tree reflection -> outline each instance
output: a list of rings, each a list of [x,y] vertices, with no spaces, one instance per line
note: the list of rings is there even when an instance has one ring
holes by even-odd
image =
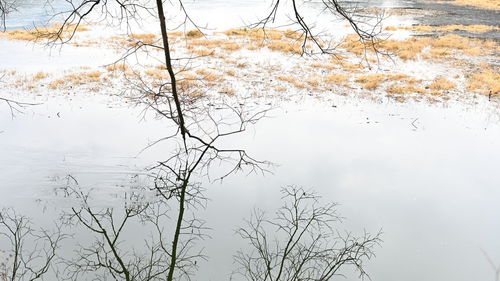
[[[243,149],[233,148],[229,149],[220,144],[223,139],[245,131],[249,124],[253,124],[265,116],[267,110],[254,110],[250,113],[241,106],[235,107],[225,104],[213,105],[184,111],[187,133],[186,138],[176,133],[160,140],[175,144],[167,157],[148,169],[150,177],[149,183],[124,192],[126,199],[121,207],[98,207],[92,201],[95,197],[90,190],[81,187],[73,176],[68,176],[66,184],[57,192],[77,204],[62,215],[62,219],[67,226],[85,231],[91,234],[91,242],[79,246],[73,258],[63,260],[66,267],[64,278],[71,280],[107,280],[111,278],[118,280],[189,280],[196,271],[199,260],[206,257],[195,243],[206,237],[204,221],[198,218],[197,211],[206,205],[206,199],[199,179],[209,175],[210,167],[215,164],[224,166],[226,170],[216,179],[222,179],[238,171],[258,172],[265,173],[270,162],[256,160]],[[148,237],[141,237],[142,245],[136,245],[137,240],[129,240],[124,232],[135,226],[145,230]],[[155,111],[163,116],[169,117],[168,100],[165,104],[167,114],[157,100],[154,105],[149,104]]]
[[[52,268],[53,262],[56,258],[56,254],[60,247],[61,242],[68,236],[62,232],[59,223],[52,229],[36,229],[32,220],[27,217],[20,214],[13,209],[9,208],[2,208],[0,211],[0,241],[5,250],[0,250],[0,280],[5,281],[30,281],[42,279],[47,272]]]
[[[129,25],[129,21],[140,21],[140,10],[149,14],[157,12],[162,35],[162,44],[153,48],[161,50],[165,57],[162,61],[168,74],[168,81],[156,81],[150,85],[139,79],[137,84],[130,83],[130,88],[138,94],[140,103],[151,109],[167,123],[175,125],[174,132],[151,144],[168,143],[172,148],[147,170],[149,177],[145,184],[125,191],[118,191],[124,198],[117,206],[97,205],[95,191],[79,184],[78,179],[71,175],[67,176],[65,184],[57,192],[70,200],[72,207],[64,209],[60,219],[66,229],[77,237],[86,236],[78,244],[72,256],[68,257],[61,255],[56,272],[59,280],[104,280],[151,281],[190,280],[198,267],[198,261],[207,258],[196,243],[207,237],[205,222],[198,217],[197,212],[206,205],[206,198],[201,183],[203,178],[221,180],[237,172],[265,173],[271,164],[267,161],[257,160],[239,146],[229,148],[227,139],[244,132],[247,128],[265,117],[268,109],[259,107],[252,108],[237,102],[221,102],[204,105],[202,101],[191,101],[183,88],[177,82],[176,72],[180,67],[182,58],[171,58],[162,1],[158,0],[151,6],[145,1],[116,1],[115,6],[105,1],[69,1],[70,10],[61,14],[64,18],[62,25],[54,34],[39,34],[51,42],[67,43],[90,14],[97,13],[98,18],[112,17]],[[240,228],[241,237],[257,245],[256,250],[266,252],[256,256],[243,252],[238,253],[237,262],[244,267],[239,273],[250,280],[330,280],[344,264],[354,265],[364,277],[363,261],[372,257],[371,247],[379,242],[378,234],[374,236],[366,235],[359,239],[348,236],[333,235],[335,229],[328,224],[334,220],[335,205],[304,210],[301,205],[317,198],[300,189],[286,190],[292,198],[292,205],[284,205],[275,221],[264,220],[259,216],[249,221],[248,228]],[[266,231],[260,228],[264,222],[276,226],[284,235],[275,239],[285,239],[285,248],[279,248],[279,242],[275,252],[268,248]],[[302,31],[303,49],[308,41],[313,40],[323,53],[327,51],[315,38],[292,1],[296,17],[294,21]],[[338,13],[349,21],[362,40],[373,40],[374,34],[362,33],[351,17],[334,1],[326,1],[325,6],[329,11]],[[211,170],[214,165],[223,167],[225,171],[214,177]],[[259,24],[263,26],[274,17],[274,12]],[[45,258],[47,266],[52,263],[54,255]],[[144,45],[132,48],[134,55]],[[50,240],[46,240],[50,248],[57,249]],[[279,2],[275,2],[273,11],[277,10]],[[22,224],[20,228],[30,227]],[[48,271],[42,271],[41,277]]]
[[[368,276],[363,264],[374,257],[374,247],[381,243],[380,233],[373,235],[366,233],[361,237],[355,237],[349,232],[342,234],[336,225],[340,222],[341,218],[337,213],[336,203],[321,204],[320,198],[317,194],[295,186],[290,186],[282,189],[282,200],[285,204],[276,211],[274,218],[268,218],[263,210],[255,209],[252,214],[251,218],[246,221],[246,225],[236,232],[249,243],[251,250],[240,250],[234,258],[239,267],[236,273],[250,281],[256,281],[331,280],[342,272],[340,270],[350,266],[357,270],[361,278]]]

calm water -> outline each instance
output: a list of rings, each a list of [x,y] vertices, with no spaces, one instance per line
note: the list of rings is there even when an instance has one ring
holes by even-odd
[[[211,261],[201,265],[199,280],[224,280],[233,268],[232,255],[243,243],[234,234],[234,230],[254,206],[271,209],[280,203],[279,187],[295,184],[314,189],[327,199],[340,203],[339,211],[347,219],[341,227],[360,234],[364,229],[374,232],[382,228],[384,241],[369,269],[373,280],[492,280],[493,275],[481,251],[486,250],[496,261],[500,256],[498,205],[500,176],[496,172],[500,151],[496,142],[500,137],[499,115],[482,106],[448,107],[419,104],[376,104],[369,102],[354,103],[337,97],[331,97],[336,108],[314,101],[307,105],[285,104],[283,108],[272,111],[272,118],[265,119],[252,130],[231,141],[232,145],[242,144],[255,157],[279,164],[272,175],[232,175],[222,183],[205,183],[210,201],[206,210],[200,212],[200,216],[207,219],[212,239],[203,242]],[[3,107],[0,118],[3,132],[0,136],[1,170],[0,203],[5,206],[14,206],[38,218],[39,205],[33,205],[33,199],[51,199],[51,189],[61,182],[53,180],[71,173],[81,184],[109,194],[126,187],[133,175],[143,173],[142,168],[158,160],[169,148],[160,146],[137,156],[138,152],[151,141],[162,136],[165,129],[163,122],[149,118],[140,122],[140,109],[123,107],[109,108],[100,102],[54,99],[12,120]]]
[[[364,229],[373,232],[383,229],[383,244],[377,251],[377,257],[367,266],[373,280],[393,281],[494,280],[494,275],[481,250],[487,251],[493,260],[500,264],[500,226],[499,219],[500,177],[498,173],[500,126],[498,110],[483,100],[476,104],[461,104],[377,103],[332,96],[323,101],[309,100],[299,104],[286,103],[271,111],[271,117],[263,120],[245,134],[231,140],[227,145],[242,146],[258,159],[267,160],[277,164],[272,174],[260,175],[235,174],[220,183],[203,182],[210,200],[200,216],[207,219],[212,238],[201,243],[211,260],[202,264],[196,280],[228,280],[233,266],[232,255],[243,244],[233,233],[254,206],[270,209],[280,205],[279,187],[294,184],[314,189],[326,199],[340,203],[339,211],[346,219],[341,228],[361,234]],[[148,143],[163,136],[172,129],[165,121],[142,115],[142,108],[130,108],[107,98],[91,96],[55,97],[44,100],[42,105],[27,108],[24,113],[12,119],[7,107],[0,103],[0,205],[13,207],[33,217],[42,225],[52,220],[51,211],[58,204],[51,191],[70,173],[84,186],[93,188],[108,195],[128,187],[133,176],[145,174],[144,168],[162,159],[171,147],[163,144],[139,154]],[[222,18],[213,14],[214,10],[235,8],[221,1],[200,1],[189,4],[195,16],[210,15],[214,28],[241,23],[241,17],[235,15]],[[9,28],[27,27],[47,19],[39,6],[31,4],[8,20]],[[263,1],[238,2],[237,9],[241,12],[253,10],[257,4],[264,8]],[[395,6],[420,5],[413,2],[378,1],[376,5]],[[27,69],[37,61],[35,54],[18,62]],[[47,213],[40,212],[44,204],[34,203],[38,199],[49,203]],[[117,199],[104,198],[105,204],[114,204]],[[131,235],[142,235],[136,229]],[[213,173],[221,172],[215,166]]]

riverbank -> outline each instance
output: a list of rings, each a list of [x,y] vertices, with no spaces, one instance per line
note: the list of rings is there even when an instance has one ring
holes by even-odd
[[[499,29],[494,26],[445,26],[400,25],[386,26],[381,36],[387,38],[362,44],[354,34],[339,39],[322,37],[324,43],[334,41],[336,45],[331,54],[323,54],[310,41],[303,47],[300,33],[292,31],[235,29],[208,34],[191,31],[185,33],[175,32],[170,34],[173,58],[181,58],[174,67],[178,73],[182,94],[193,99],[210,96],[216,98],[221,95],[243,98],[254,97],[278,97],[286,99],[296,95],[306,95],[318,97],[338,95],[366,98],[378,100],[387,98],[402,102],[409,100],[433,102],[441,102],[451,99],[486,99],[493,101],[499,100],[498,42],[488,39],[469,38],[451,33],[458,30],[481,33]],[[40,40],[33,31],[10,31],[1,35],[0,43],[10,49],[2,52],[2,90],[8,92],[43,94],[60,94],[87,91],[117,95],[125,93],[127,97],[137,97],[131,86],[142,80],[155,87],[168,81],[167,71],[161,62],[161,51],[153,46],[161,39],[154,33],[129,34],[121,36],[103,37],[94,31],[100,27],[87,26],[58,54],[46,49],[41,52],[31,41]],[[48,60],[61,60],[49,68],[43,62]],[[97,58],[87,65],[86,54]],[[39,64],[33,60],[33,53],[37,53],[38,58]],[[430,32],[439,32],[439,35],[425,35]],[[19,67],[25,64],[29,61],[29,68]],[[10,61],[7,56],[17,58]],[[133,57],[129,52],[134,49]]]

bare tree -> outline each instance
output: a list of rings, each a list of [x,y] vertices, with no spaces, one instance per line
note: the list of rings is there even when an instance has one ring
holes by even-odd
[[[150,251],[155,254],[161,253],[162,260],[168,258],[163,263],[167,265],[168,271],[164,273],[164,279],[155,274],[144,276],[144,271],[130,269],[137,263],[125,262],[126,253],[117,250],[121,227],[127,225],[128,220],[141,218],[144,213],[150,210],[150,206],[134,206],[130,209],[125,208],[117,220],[115,212],[108,209],[96,210],[88,205],[87,201],[83,200],[83,207],[73,209],[70,218],[96,234],[101,240],[86,250],[85,254],[93,253],[90,260],[83,259],[84,265],[76,264],[75,272],[89,272],[101,268],[113,277],[120,276],[127,280],[150,280],[162,280],[173,281],[176,277],[176,270],[186,273],[181,267],[187,243],[181,239],[186,228],[192,227],[193,221],[186,220],[187,207],[203,198],[196,190],[193,178],[207,170],[215,161],[232,163],[227,173],[218,178],[222,178],[247,166],[252,171],[266,171],[261,167],[269,163],[258,161],[248,155],[245,150],[221,148],[218,144],[222,138],[243,132],[249,124],[255,123],[265,115],[266,110],[260,110],[252,114],[247,114],[243,107],[224,104],[225,111],[232,113],[237,121],[228,128],[221,118],[217,117],[217,109],[210,107],[199,110],[189,108],[182,96],[176,77],[177,70],[171,55],[166,24],[166,11],[162,0],[151,1],[145,0],[106,1],[94,0],[73,1],[67,0],[71,7],[68,11],[60,13],[64,18],[63,23],[56,33],[42,35],[51,42],[65,43],[72,39],[81,23],[92,14],[115,18],[127,24],[131,21],[140,21],[141,14],[153,15],[158,18],[161,35],[161,45],[141,44],[134,46],[133,52],[137,52],[143,46],[158,48],[163,50],[165,67],[170,78],[156,89],[141,87],[140,91],[153,97],[152,101],[145,99],[145,103],[159,114],[174,122],[178,128],[176,132],[162,140],[175,140],[180,137],[177,148],[171,156],[155,165],[155,190],[164,202],[177,201],[174,229],[171,238],[171,246],[166,246],[167,239],[162,236],[159,244],[152,244]],[[297,7],[295,0],[292,1],[297,21],[304,33],[304,46],[308,40],[313,40],[321,50],[325,51],[312,32],[309,24],[305,22]],[[351,21],[351,25],[363,39],[372,39],[371,33],[363,33],[355,21],[338,4],[335,0],[330,0],[334,2],[324,2],[331,11],[335,11]],[[276,1],[270,15],[260,23],[263,28],[268,21],[273,20],[280,3]],[[187,20],[192,21],[180,0],[181,11]],[[85,194],[73,192],[81,199],[87,198]],[[153,217],[164,217],[165,213],[161,212]],[[160,228],[159,220],[156,225]]]
[[[16,1],[14,0],[0,0],[0,30],[1,30],[5,31],[6,27],[6,18],[8,14],[16,10]]]
[[[292,281],[301,280],[322,281],[331,280],[337,275],[341,274],[344,267],[354,267],[361,277],[367,276],[364,266],[365,262],[375,256],[373,250],[380,242],[380,233],[373,235],[366,233],[362,237],[358,238],[349,233],[341,234],[335,225],[340,222],[335,203],[323,204],[319,202],[319,196],[301,188],[292,186],[282,189],[284,204],[276,213],[274,218],[269,219],[264,212],[256,209],[244,227],[237,230],[238,234],[249,243],[251,251],[241,250],[235,255],[235,260],[239,267],[236,273],[251,281]]]
[[[41,280],[51,268],[62,240],[66,237],[61,231],[60,226],[56,226],[55,230],[51,231],[43,229],[38,230],[33,228],[33,224],[30,219],[17,213],[12,209],[4,208],[0,210],[0,245],[7,245],[8,248],[2,253],[6,254],[4,260],[0,266],[0,280],[5,281],[26,281]]]
[[[18,101],[10,99],[3,97],[0,96],[0,102],[4,102],[6,104],[10,111],[12,119],[16,114],[22,113],[24,108],[27,106],[34,105],[39,105],[36,103],[30,103]]]
[[[81,245],[77,251],[77,258],[66,260],[67,268],[66,272],[69,280],[77,280],[89,274],[102,281],[109,277],[130,281],[135,280],[172,280],[189,279],[196,269],[198,260],[205,258],[201,250],[196,248],[196,242],[206,237],[206,229],[204,221],[198,219],[196,214],[199,208],[204,208],[206,200],[201,186],[196,180],[207,173],[211,164],[215,161],[228,163],[227,170],[219,179],[223,178],[232,173],[244,169],[263,172],[267,163],[254,160],[242,149],[221,149],[216,144],[219,139],[244,131],[247,125],[260,119],[263,113],[247,116],[243,111],[232,108],[231,112],[238,118],[234,125],[216,118],[212,112],[207,113],[212,126],[204,120],[191,121],[205,130],[199,137],[191,135],[186,139],[181,138],[179,147],[165,160],[150,168],[152,184],[144,184],[127,193],[124,208],[92,206],[91,192],[83,191],[74,177],[69,176],[63,189],[65,197],[75,199],[81,203],[62,216],[65,222],[89,230],[94,238],[90,245]],[[134,225],[141,225],[141,229],[150,229],[150,233],[139,248],[129,244],[122,233]],[[146,254],[132,249],[148,249]],[[160,141],[175,140],[172,135]],[[234,129],[224,129],[222,123]],[[148,199],[148,194],[154,193],[153,198]],[[193,124],[189,131],[195,131]]]
[[[351,4],[337,0],[323,0],[320,2],[309,2],[316,3],[321,14],[313,17],[306,18],[303,7],[304,1],[294,0],[272,0],[270,11],[258,21],[250,25],[251,28],[262,28],[265,33],[265,28],[276,20],[278,15],[278,10],[286,10],[291,11],[287,25],[297,27],[296,31],[302,33],[298,40],[302,40],[302,52],[307,54],[307,43],[312,42],[314,46],[318,48],[321,53],[326,53],[335,55],[335,50],[338,44],[323,40],[321,34],[323,31],[316,30],[315,25],[318,16],[334,19],[339,18],[348,22],[353,31],[358,35],[359,40],[365,47],[365,52],[369,49],[373,50],[376,54],[380,53],[377,47],[377,39],[382,31],[382,22],[385,16],[381,13],[368,15],[361,12],[356,5]],[[327,31],[332,32],[335,30],[330,29]],[[315,53],[311,50],[310,53]]]
[[[170,216],[171,208],[168,202],[154,197],[148,200],[149,188],[138,186],[124,194],[125,198],[122,207],[101,207],[92,205],[92,192],[80,186],[74,177],[68,176],[66,185],[62,189],[66,197],[77,200],[78,204],[69,211],[63,214],[62,219],[66,224],[89,231],[91,235],[88,243],[82,242],[75,251],[75,256],[64,260],[66,278],[70,280],[79,280],[87,278],[94,280],[107,280],[111,278],[115,280],[138,281],[155,281],[166,280],[172,254],[170,240],[167,236],[171,229],[166,227],[173,224]],[[176,268],[181,273],[175,276],[179,279],[184,277],[188,279],[196,265],[196,260],[205,258],[200,251],[192,255],[191,247],[195,240],[203,238],[203,221],[193,220],[181,230],[189,233],[189,238],[179,243],[180,249],[176,255]],[[141,229],[141,235],[139,239],[127,239],[126,235],[133,232],[132,228]]]

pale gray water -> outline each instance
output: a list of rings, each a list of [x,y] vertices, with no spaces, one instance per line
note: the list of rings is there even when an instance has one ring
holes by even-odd
[[[500,177],[498,173],[500,126],[498,111],[483,100],[477,104],[456,104],[446,105],[378,103],[367,101],[354,102],[348,98],[332,97],[326,102],[310,101],[305,104],[283,104],[283,108],[272,111],[272,118],[262,120],[256,127],[229,144],[244,145],[255,158],[271,161],[278,164],[272,175],[233,175],[221,183],[205,183],[210,201],[206,210],[199,214],[208,221],[213,239],[204,241],[210,261],[202,264],[197,280],[227,280],[232,268],[232,255],[242,244],[232,233],[255,205],[269,210],[280,204],[279,187],[294,184],[314,189],[326,198],[340,203],[340,212],[346,219],[343,228],[359,233],[364,229],[373,232],[383,229],[383,244],[377,251],[377,258],[368,264],[372,280],[443,281],[494,280],[494,275],[481,251],[486,250],[495,262],[500,263],[500,226],[499,219]],[[131,108],[121,105],[110,107],[107,99],[93,96],[69,98],[61,97],[48,99],[41,105],[27,108],[24,113],[12,119],[5,104],[0,105],[0,205],[13,207],[36,218],[42,226],[53,218],[40,213],[43,204],[34,204],[34,200],[41,199],[57,203],[51,192],[67,174],[74,175],[84,185],[110,194],[128,186],[132,176],[144,173],[144,168],[162,159],[169,147],[161,146],[138,154],[149,142],[163,136],[171,128],[163,121],[148,117],[142,121],[141,108]],[[222,7],[230,9],[226,3],[201,1],[191,4],[201,15]],[[17,14],[11,17],[9,28],[29,27],[33,21],[29,16]],[[379,5],[414,6],[414,1],[402,2],[382,1]],[[253,0],[237,4],[242,11],[253,9]],[[40,15],[40,8],[28,13]],[[219,18],[221,25],[229,19]],[[30,59],[37,61],[35,52]],[[234,23],[241,20],[234,16]]]
[[[232,146],[240,143],[255,157],[279,164],[272,175],[232,175],[221,183],[205,184],[209,201],[207,211],[200,211],[200,216],[206,218],[213,238],[203,243],[211,260],[202,266],[197,280],[225,280],[232,268],[232,253],[243,244],[232,233],[255,205],[269,210],[279,205],[279,187],[292,184],[313,188],[327,199],[340,203],[340,213],[347,218],[343,228],[359,233],[364,229],[373,232],[383,229],[383,245],[377,251],[377,258],[368,265],[373,280],[492,280],[492,273],[481,251],[488,251],[494,260],[498,260],[500,227],[497,215],[500,211],[498,203],[500,177],[496,171],[500,152],[496,139],[500,139],[500,125],[497,114],[487,110],[487,105],[452,106],[417,104],[378,104],[370,102],[353,103],[341,98],[333,97],[336,108],[316,102],[306,105],[285,105],[283,110],[272,110],[273,117],[263,120],[254,129],[231,141]],[[126,187],[133,174],[142,172],[143,167],[161,159],[166,147],[155,149],[136,158],[136,153],[151,140],[161,136],[165,129],[163,122],[151,120],[139,121],[139,108],[108,108],[101,103],[74,100],[67,106],[62,98],[59,103],[49,102],[11,120],[4,107],[0,113],[3,132],[0,136],[1,203],[5,206],[16,206],[27,213],[37,214],[41,206],[28,203],[38,198],[51,199],[50,189],[59,183],[54,178],[72,174],[84,185],[108,192]]]

